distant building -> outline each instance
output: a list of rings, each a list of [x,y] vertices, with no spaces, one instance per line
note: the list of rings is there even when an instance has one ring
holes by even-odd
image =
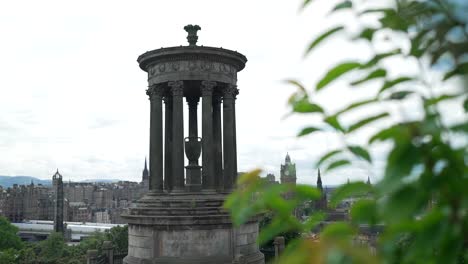
[[[98,223],[102,223],[109,224],[111,223],[111,216],[109,212],[110,211],[105,209],[101,209],[94,212],[94,222]]]
[[[68,221],[79,222],[91,222],[92,220],[92,212],[88,205],[84,202],[70,202],[69,205],[69,210]]]
[[[285,158],[285,162],[284,166],[282,163],[280,173],[280,179],[282,184],[287,183],[291,183],[296,184],[296,179],[297,181],[296,174],[296,164],[291,162],[291,159],[288,153],[287,154]]]
[[[267,182],[273,184],[277,184],[279,183],[278,180],[277,182],[275,177],[274,174],[270,173],[268,173],[265,179],[266,179]]]

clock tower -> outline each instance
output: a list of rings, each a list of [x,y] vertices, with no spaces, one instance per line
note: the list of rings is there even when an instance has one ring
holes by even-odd
[[[285,158],[285,162],[283,166],[283,164],[281,164],[280,178],[282,184],[285,183],[291,183],[296,184],[296,164],[291,162],[291,159],[288,153],[287,154]]]

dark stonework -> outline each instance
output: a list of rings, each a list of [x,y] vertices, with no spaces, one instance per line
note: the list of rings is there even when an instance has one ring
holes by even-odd
[[[200,156],[201,148],[201,138],[198,137],[197,109],[198,105],[199,97],[191,97],[187,98],[187,102],[189,109],[189,136],[185,140],[185,146],[187,159],[189,160],[189,164],[185,167],[186,169],[186,189],[192,192],[201,191],[201,166],[199,166],[198,161]]]
[[[149,187],[150,191],[155,192],[162,192],[163,188],[163,145],[162,114],[162,104],[163,88],[159,85],[152,85],[147,91],[147,95],[149,96],[151,109],[150,116],[150,174]]]
[[[237,91],[237,87],[233,85],[229,85],[224,89],[223,100],[223,130],[224,152],[224,186],[225,190],[231,190],[234,185],[234,181],[237,177],[236,164],[236,151],[235,130],[234,132],[235,126],[234,102]]]
[[[65,235],[64,230],[65,232],[64,225],[64,199],[63,184],[62,175],[58,172],[58,168],[57,171],[53,176],[53,184],[55,196],[54,218],[54,232],[59,232]]]
[[[214,178],[214,156],[213,133],[213,117],[212,104],[213,90],[216,85],[216,82],[206,81],[202,81],[201,87],[202,99],[202,161],[203,189],[207,191],[215,191]]]
[[[150,182],[151,190],[131,207],[127,214],[122,215],[129,223],[129,246],[128,255],[123,262],[128,264],[159,263],[246,263],[259,264],[264,263],[264,258],[256,243],[258,232],[258,219],[254,218],[240,227],[234,227],[229,215],[222,206],[228,193],[233,190],[237,172],[235,102],[237,91],[237,73],[243,69],[247,60],[245,56],[237,52],[220,48],[196,46],[198,26],[189,25],[184,28],[188,33],[189,46],[163,48],[144,53],[138,59],[139,67],[148,73],[149,94],[151,101],[150,150]],[[184,135],[183,100],[184,96],[187,102],[188,114],[188,135]],[[198,116],[201,112],[201,136],[198,130]],[[162,100],[166,103],[163,121]],[[184,149],[189,164],[184,165]],[[202,159],[200,167],[199,161],[201,153]],[[201,104],[201,111],[197,109]]]
[[[200,26],[196,25],[188,25],[184,27],[184,30],[187,31],[188,34],[187,39],[189,43],[190,46],[195,46],[198,39],[197,32],[199,30],[201,30]]]
[[[214,161],[214,182],[215,186],[218,191],[222,191],[224,189],[223,182],[223,164],[222,141],[222,132],[221,111],[221,107],[222,95],[218,93],[213,96],[213,127]]]
[[[183,81],[174,81],[168,83],[172,93],[173,115],[172,121],[173,129],[172,133],[173,137],[172,148],[172,172],[173,182],[174,186],[172,191],[183,191],[185,187],[184,172],[184,147],[183,124]]]
[[[172,118],[173,114],[172,107],[172,97],[169,93],[164,97],[165,109],[165,130],[164,165],[164,187],[166,191],[171,191],[173,186],[172,179],[172,122]]]

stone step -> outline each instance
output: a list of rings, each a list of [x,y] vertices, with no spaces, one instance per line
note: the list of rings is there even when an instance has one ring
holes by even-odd
[[[164,208],[192,208],[209,207],[213,208],[222,207],[224,202],[225,201],[188,201],[184,200],[186,201],[162,201],[160,202],[154,201],[150,203],[146,203],[140,202],[136,203],[137,207],[145,208],[149,207]]]
[[[197,208],[187,207],[181,207],[179,208],[145,208],[147,209],[135,208],[131,209],[131,214],[146,215],[206,215],[213,214],[218,215],[223,214],[227,214],[227,211],[222,208],[202,207]]]

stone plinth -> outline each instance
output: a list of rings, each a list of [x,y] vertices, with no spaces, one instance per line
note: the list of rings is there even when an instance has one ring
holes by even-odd
[[[124,262],[130,264],[185,263],[264,263],[264,258],[255,241],[258,235],[258,223],[255,219],[239,228],[234,228],[227,212],[221,208],[226,195],[218,194],[186,193],[148,195],[138,202],[135,207],[129,210],[129,214],[123,216],[129,221],[129,252]]]

